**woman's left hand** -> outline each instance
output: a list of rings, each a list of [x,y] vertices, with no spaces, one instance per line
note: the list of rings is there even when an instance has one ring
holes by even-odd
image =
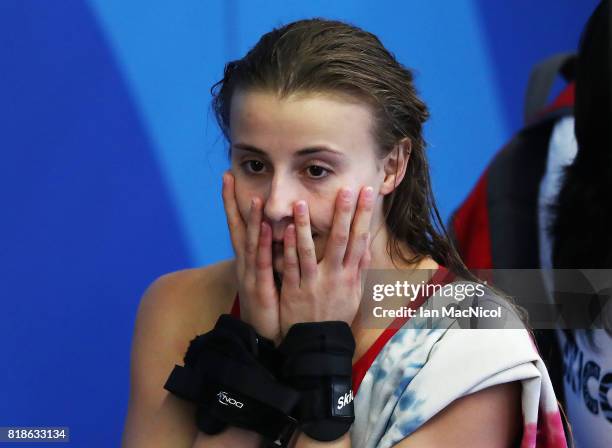
[[[287,226],[284,237],[284,252],[283,275],[280,303],[280,319],[281,333],[283,338],[293,324],[301,322],[316,322],[336,320],[346,321],[350,326],[358,311],[363,291],[362,282],[362,271],[368,268],[371,258],[369,243],[374,197],[373,188],[362,188],[358,196],[354,220],[352,214],[355,207],[354,194],[347,188],[341,189],[336,199],[332,228],[322,260],[318,264],[311,232],[308,205],[304,200],[294,203],[294,223]]]

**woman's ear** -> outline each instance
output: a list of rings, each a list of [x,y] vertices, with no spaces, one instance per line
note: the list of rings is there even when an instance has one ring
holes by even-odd
[[[399,141],[383,161],[384,177],[383,182],[380,188],[380,194],[385,195],[392,192],[401,182],[405,175],[411,152],[412,147],[410,138],[406,137]]]

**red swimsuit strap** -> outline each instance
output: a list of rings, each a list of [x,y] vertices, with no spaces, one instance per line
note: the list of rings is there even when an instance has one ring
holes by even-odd
[[[353,371],[352,380],[354,393],[356,393],[363,379],[377,356],[385,345],[410,318],[410,316],[396,318],[378,337],[370,347],[358,360],[353,366]],[[442,285],[451,282],[454,276],[447,268],[440,266],[427,284]],[[420,293],[408,307],[412,309],[418,309],[429,298],[422,293],[426,289],[421,289]]]
[[[239,298],[238,293],[236,293],[234,302],[230,313],[233,317],[240,318],[240,309]]]

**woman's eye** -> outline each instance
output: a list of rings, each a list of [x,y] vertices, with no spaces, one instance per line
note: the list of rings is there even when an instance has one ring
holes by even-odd
[[[261,161],[252,159],[254,160],[247,160],[241,163],[243,170],[248,174],[263,174],[266,170],[266,164]],[[331,170],[319,165],[309,165],[305,170],[307,177],[314,180],[319,180],[324,178],[331,174]]]
[[[244,162],[243,161],[242,165],[247,172],[252,173],[261,173],[265,167],[264,163],[258,160],[249,160]]]
[[[328,176],[330,174],[330,170],[318,165],[310,165],[306,170],[311,178],[316,179],[321,179]]]

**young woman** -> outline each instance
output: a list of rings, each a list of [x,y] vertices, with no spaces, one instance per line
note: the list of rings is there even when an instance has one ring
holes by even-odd
[[[216,115],[229,144],[231,168],[223,177],[223,199],[236,258],[204,268],[181,271],[163,276],[148,287],[140,306],[133,340],[130,403],[123,440],[125,447],[155,446],[194,447],[261,446],[260,434],[233,426],[214,436],[199,432],[194,421],[195,405],[172,395],[162,388],[174,365],[181,363],[193,336],[210,331],[221,314],[232,313],[278,346],[296,323],[338,321],[348,323],[355,341],[353,383],[355,420],[349,432],[331,442],[320,442],[298,431],[292,441],[293,446],[373,447],[484,446],[536,446],[536,423],[543,446],[566,446],[550,381],[526,330],[452,330],[453,322],[441,328],[420,331],[407,327],[396,332],[369,327],[356,317],[363,295],[363,276],[366,268],[392,270],[429,269],[469,276],[445,234],[432,197],[422,126],[429,114],[414,90],[411,72],[398,63],[374,35],[342,22],[316,19],[297,21],[264,35],[246,57],[230,63],[213,93]]]

